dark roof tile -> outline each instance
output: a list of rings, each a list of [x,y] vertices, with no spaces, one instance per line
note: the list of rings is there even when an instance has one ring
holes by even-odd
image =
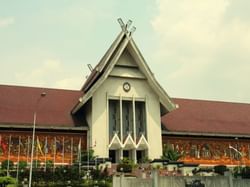
[[[168,131],[189,132],[210,133],[233,134],[250,134],[250,104],[234,103],[227,102],[209,101],[200,100],[182,99],[174,99],[174,102],[179,105],[179,108],[172,112],[163,116],[161,120],[163,125]]]
[[[38,112],[37,113],[37,125],[46,126],[55,126],[72,127],[80,125],[78,121],[73,119],[71,115],[71,110],[77,102],[79,98],[83,95],[82,91],[64,90],[59,89],[39,88],[30,87],[14,86],[0,85],[0,124],[13,124],[28,125],[33,124],[33,119],[34,111]],[[41,99],[41,93],[46,91],[46,96]]]

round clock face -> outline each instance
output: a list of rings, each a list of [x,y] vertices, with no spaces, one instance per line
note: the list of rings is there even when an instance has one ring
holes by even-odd
[[[123,85],[124,92],[125,91],[127,92],[130,91],[131,87],[131,85],[127,82],[126,81]]]

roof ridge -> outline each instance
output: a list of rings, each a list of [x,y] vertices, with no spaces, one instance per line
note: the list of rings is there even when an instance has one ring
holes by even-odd
[[[17,88],[32,89],[40,89],[53,90],[64,91],[79,92],[83,92],[80,90],[64,89],[62,88],[56,88],[42,87],[32,86],[16,85],[10,85],[0,84],[0,87],[8,87]]]
[[[249,105],[250,103],[246,103],[242,102],[238,101],[240,102],[234,101],[227,101],[219,100],[209,99],[193,98],[183,98],[177,97],[179,98],[175,97],[172,97],[173,100],[181,100],[186,101],[184,100],[188,101],[201,102],[207,102],[211,103],[211,102],[215,103],[219,103],[224,104],[222,103],[234,104],[238,104],[243,105],[241,104],[245,105],[243,104]]]

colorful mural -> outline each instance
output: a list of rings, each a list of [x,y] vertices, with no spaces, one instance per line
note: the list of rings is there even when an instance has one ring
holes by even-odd
[[[86,149],[86,135],[76,134],[64,134],[60,133],[54,134],[37,133],[35,137],[34,150],[34,154],[33,159],[41,161],[43,163],[49,160],[53,161],[54,163],[67,164],[71,164],[78,159],[81,151]],[[7,160],[11,160],[15,162],[21,161],[25,161],[30,162],[31,151],[32,143],[32,133],[12,132],[2,132],[0,135],[0,161]]]
[[[215,165],[221,164],[226,165],[250,165],[250,141],[248,140],[229,139],[201,138],[195,138],[173,137],[169,137],[163,136],[163,143],[171,145],[173,149],[177,151],[183,155],[180,161],[185,161],[183,162],[187,163],[210,164]]]

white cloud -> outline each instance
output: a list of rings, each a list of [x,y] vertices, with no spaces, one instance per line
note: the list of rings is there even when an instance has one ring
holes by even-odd
[[[7,27],[9,25],[13,24],[15,21],[16,20],[12,17],[8,17],[2,18],[0,16],[0,28],[3,27]]]
[[[72,74],[67,67],[65,67],[63,63],[59,60],[55,59],[48,59],[37,64],[41,64],[42,65],[36,67],[28,72],[16,73],[16,78],[20,85],[25,85],[43,87],[57,88],[68,89],[80,89],[82,85],[81,86],[83,79],[76,74]]]
[[[16,77],[18,81],[27,85],[39,85],[43,86],[47,85],[52,82],[50,81],[54,79],[54,75],[59,73],[62,70],[61,63],[59,60],[51,59],[47,59],[49,60],[45,60],[41,63],[36,63],[41,65],[37,67],[36,67],[28,72],[16,73]]]
[[[250,70],[250,23],[235,13],[228,17],[234,10],[231,0],[206,0],[202,1],[192,0],[180,0],[176,1],[170,0],[159,0],[157,5],[158,7],[158,13],[153,19],[151,23],[159,39],[159,45],[155,50],[156,52],[154,58],[165,67],[171,70],[167,76],[162,71],[161,79],[168,82],[168,86],[172,86],[178,93],[174,94],[185,97],[187,96],[196,97],[216,97],[222,100],[224,98],[235,100],[244,100],[250,102],[250,87],[248,86]]]
[[[79,90],[83,84],[83,81],[81,77],[74,76],[74,77],[65,78],[57,81],[56,82],[54,86],[55,88],[68,89],[75,89]]]

